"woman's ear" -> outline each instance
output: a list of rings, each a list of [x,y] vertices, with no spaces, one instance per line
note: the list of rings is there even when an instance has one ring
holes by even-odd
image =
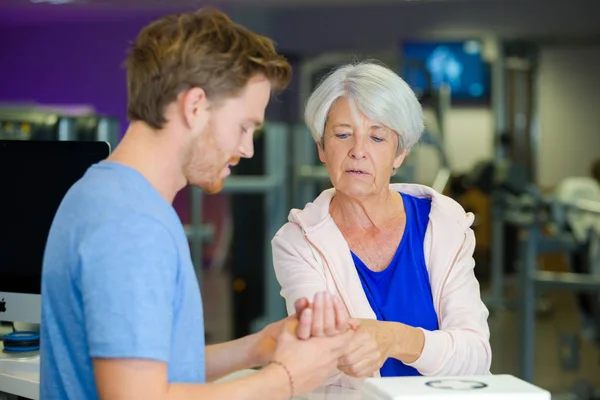
[[[319,158],[322,163],[326,163],[326,156],[324,150],[324,136],[319,144],[318,142],[317,145],[317,146]]]
[[[404,160],[407,153],[406,149],[405,151],[404,149],[394,160],[393,165],[394,169],[398,169],[402,164]]]

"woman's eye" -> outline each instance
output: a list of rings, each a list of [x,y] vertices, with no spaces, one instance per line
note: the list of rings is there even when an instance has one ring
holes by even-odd
[[[378,143],[381,142],[385,141],[384,140],[383,138],[375,137],[377,136],[372,136],[372,140]]]
[[[335,135],[337,138],[344,139],[348,137],[350,135],[348,134],[338,133],[340,134],[335,134]]]

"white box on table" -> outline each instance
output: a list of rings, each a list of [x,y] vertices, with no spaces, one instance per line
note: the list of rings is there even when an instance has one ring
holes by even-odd
[[[551,400],[550,393],[527,382],[510,375],[485,375],[481,376],[441,377],[396,377],[374,378],[367,379],[362,390],[362,400],[429,400],[462,399],[495,400],[499,399],[520,400]]]

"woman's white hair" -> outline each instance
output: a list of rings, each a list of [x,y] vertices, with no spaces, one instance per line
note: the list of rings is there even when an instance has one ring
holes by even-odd
[[[323,144],[323,134],[331,106],[340,97],[347,97],[364,114],[371,120],[380,123],[396,132],[398,136],[398,152],[411,149],[418,141],[424,129],[424,120],[422,108],[414,92],[403,79],[389,69],[372,61],[344,65],[334,70],[324,78],[310,96],[305,109],[305,122],[309,128],[314,139],[319,144]]]

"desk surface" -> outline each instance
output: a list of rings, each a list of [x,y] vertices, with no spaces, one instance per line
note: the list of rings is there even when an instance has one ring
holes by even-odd
[[[0,359],[0,392],[11,394],[35,400],[39,399],[39,356],[34,358],[25,360],[18,360]]]

